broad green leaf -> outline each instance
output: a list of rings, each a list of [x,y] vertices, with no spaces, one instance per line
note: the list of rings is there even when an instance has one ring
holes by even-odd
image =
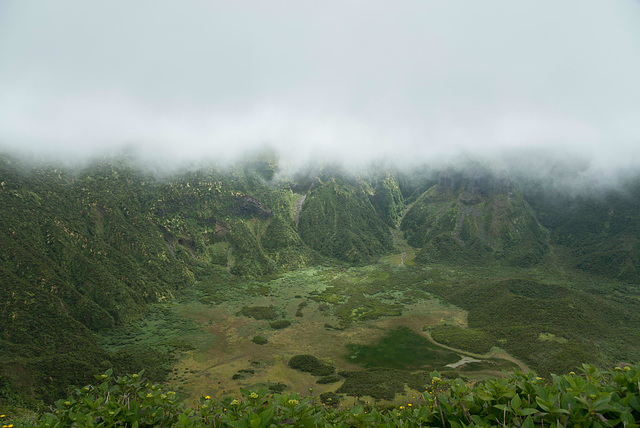
[[[511,400],[511,406],[514,410],[520,408],[522,404],[522,402],[519,396],[519,395],[516,394]]]
[[[548,412],[550,411],[550,407],[553,407],[552,404],[545,401],[539,397],[536,397],[536,401],[539,407],[544,410]]]

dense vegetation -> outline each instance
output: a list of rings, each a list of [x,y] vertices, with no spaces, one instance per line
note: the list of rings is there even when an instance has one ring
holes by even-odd
[[[257,275],[271,273],[278,269],[301,266],[315,258],[312,250],[304,247],[295,231],[291,190],[281,186],[268,186],[263,178],[264,172],[253,163],[243,169],[240,165],[228,171],[205,168],[164,179],[139,171],[125,158],[96,163],[82,170],[66,170],[47,165],[30,166],[3,155],[0,159],[0,234],[2,286],[0,290],[0,373],[6,385],[14,385],[27,400],[38,399],[49,401],[64,394],[67,386],[87,382],[87,372],[114,367],[118,370],[139,370],[152,359],[167,365],[171,357],[146,350],[138,355],[110,353],[99,347],[94,333],[137,319],[149,303],[173,299],[176,292],[203,278],[246,274]],[[260,241],[266,230],[273,231],[263,247]]]
[[[323,182],[319,177],[311,188],[300,213],[300,236],[311,247],[324,255],[338,259],[359,263],[373,261],[376,256],[383,255],[391,249],[391,235],[388,227],[376,212],[363,185],[355,180],[350,182],[341,177],[327,177]]]
[[[570,192],[563,190],[560,183],[552,183],[540,180],[536,181],[530,180],[522,184],[527,200],[536,211],[541,222],[553,232],[551,236],[554,242],[570,249],[574,258],[573,262],[576,267],[585,271],[615,278],[634,283],[638,283],[640,279],[640,218],[638,214],[640,207],[640,183],[637,179],[627,177],[618,182],[615,191],[598,189],[591,192]]]
[[[458,172],[447,171],[441,174],[438,183],[422,194],[415,202],[407,213],[401,225],[409,244],[422,249],[417,258],[425,263],[442,262],[451,262],[480,264],[495,261],[503,261],[510,265],[525,267],[537,264],[548,251],[548,233],[538,222],[534,213],[512,182],[504,178],[472,171],[470,178]]]
[[[57,401],[53,411],[34,420],[3,415],[2,426],[28,427],[81,426],[85,427],[122,426],[156,426],[201,427],[211,426],[248,427],[291,426],[302,427],[430,426],[437,427],[533,426],[637,427],[640,419],[640,371],[638,367],[627,366],[608,371],[599,371],[594,366],[584,365],[580,374],[570,373],[563,376],[553,376],[552,382],[546,382],[532,373],[524,374],[518,372],[506,379],[489,380],[470,385],[460,380],[443,380],[436,371],[422,385],[425,392],[402,404],[383,407],[357,402],[344,407],[332,401],[331,396],[320,396],[292,394],[270,394],[265,390],[242,390],[242,396],[218,402],[202,396],[194,409],[187,409],[176,400],[174,391],[165,391],[158,385],[152,385],[140,374],[113,378],[111,371],[96,377],[100,383],[76,390],[73,396]]]
[[[640,181],[630,178],[615,189],[594,194],[566,192],[550,180],[535,180],[477,167],[437,170],[425,167],[414,171],[375,168],[359,175],[331,167],[292,177],[278,176],[277,156],[266,151],[228,168],[207,165],[166,176],[149,173],[126,157],[103,160],[75,170],[44,164],[29,164],[4,154],[0,158],[0,405],[41,408],[89,381],[91,374],[113,368],[115,376],[143,370],[152,383],[165,381],[175,359],[194,345],[180,337],[184,330],[201,328],[172,321],[175,331],[159,346],[117,346],[103,342],[101,337],[118,334],[143,319],[151,304],[192,298],[205,305],[219,305],[235,292],[264,297],[285,273],[314,265],[336,268],[312,279],[320,285],[298,302],[298,312],[285,316],[281,309],[256,303],[238,308],[237,316],[265,322],[269,327],[251,338],[268,348],[272,332],[293,330],[311,302],[337,319],[325,329],[338,332],[369,321],[398,316],[415,301],[435,298],[466,311],[468,325],[440,323],[427,332],[441,344],[482,355],[498,345],[548,379],[551,372],[567,373],[584,361],[602,366],[637,361],[640,339],[640,294],[638,288],[640,251]],[[411,370],[427,367],[423,357],[433,351],[420,334],[402,328],[376,344],[354,346],[344,352],[359,352],[352,362],[369,369],[327,373],[320,383],[333,384],[341,393],[359,395],[367,379],[383,386],[374,395],[389,398],[409,385]],[[402,254],[395,268],[377,261],[390,253]],[[273,407],[275,415],[285,412],[274,399],[259,412]],[[414,350],[401,356],[390,357],[392,347]],[[407,249],[416,250],[415,260],[407,261]],[[355,420],[345,412],[336,421]],[[320,404],[304,401],[310,410]],[[128,332],[124,341],[134,341]]]

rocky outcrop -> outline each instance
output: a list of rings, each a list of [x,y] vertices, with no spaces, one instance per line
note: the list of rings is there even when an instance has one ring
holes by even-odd
[[[272,215],[272,210],[265,210],[260,200],[252,196],[243,195],[245,196],[237,196],[238,202],[236,206],[236,210],[238,215],[246,217],[253,216],[259,217],[265,219]]]

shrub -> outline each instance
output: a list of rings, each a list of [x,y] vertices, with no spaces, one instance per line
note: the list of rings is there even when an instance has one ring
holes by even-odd
[[[252,342],[253,342],[259,345],[263,345],[267,343],[268,343],[268,341],[265,337],[260,335],[257,335],[253,337]]]
[[[275,393],[279,393],[283,392],[286,388],[287,387],[286,384],[279,382],[277,382],[277,383],[269,385],[268,389],[273,392]]]
[[[333,374],[335,370],[335,367],[328,364],[323,363],[315,357],[311,355],[298,355],[291,358],[288,364],[291,368],[304,372],[308,372],[315,376],[327,376]]]
[[[277,320],[279,321],[274,321],[270,323],[270,327],[274,329],[283,329],[291,325],[291,322],[287,320]]]
[[[168,426],[192,427],[219,426],[246,427],[289,426],[347,426],[357,428],[372,426],[528,426],[635,426],[640,417],[639,391],[640,367],[617,367],[609,371],[601,371],[590,365],[584,365],[579,373],[551,377],[546,381],[532,373],[516,373],[505,379],[493,379],[467,384],[460,379],[446,380],[437,372],[432,373],[427,391],[400,405],[336,407],[341,397],[334,392],[322,393],[319,402],[313,396],[303,397],[298,394],[269,394],[266,389],[254,391],[242,389],[240,397],[214,401],[209,396],[201,397],[194,409],[186,409],[175,401],[175,394],[150,383],[139,374],[114,378],[110,370],[96,377],[100,384],[79,389],[70,397],[56,402],[51,412],[32,420],[14,420],[15,416],[0,416],[3,426],[128,426],[137,427]],[[270,391],[283,391],[287,386],[280,383],[269,386]],[[365,378],[376,374],[372,371],[360,372]],[[393,376],[393,370],[384,369],[387,376]]]
[[[320,397],[321,403],[325,404],[329,406],[338,406],[341,400],[341,396],[340,395],[335,393],[336,392],[327,392],[320,395]]]
[[[278,315],[273,306],[259,306],[249,307],[245,306],[240,310],[238,314],[258,320],[272,320],[277,319]]]
[[[334,374],[330,374],[332,375],[323,376],[319,378],[316,382],[318,384],[329,384],[338,382],[342,380],[341,376]]]

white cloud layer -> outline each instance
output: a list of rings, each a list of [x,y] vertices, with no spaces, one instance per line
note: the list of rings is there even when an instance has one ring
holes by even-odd
[[[134,144],[145,154],[173,159],[230,156],[266,143],[297,160],[320,155],[355,161],[381,157],[412,160],[463,151],[484,154],[521,147],[555,149],[591,157],[600,168],[640,165],[640,2],[629,0],[505,1],[320,1],[124,1],[92,2],[80,1],[6,0],[0,3],[0,147],[51,156],[84,157]]]

